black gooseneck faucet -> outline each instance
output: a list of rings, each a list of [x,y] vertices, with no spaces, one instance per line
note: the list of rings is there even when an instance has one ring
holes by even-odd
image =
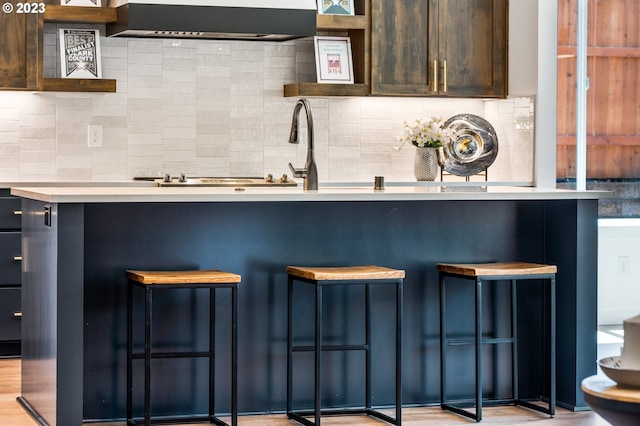
[[[318,190],[318,180],[317,169],[314,157],[314,138],[313,119],[310,105],[307,99],[301,98],[296,103],[294,109],[290,134],[289,139],[289,143],[295,144],[299,144],[299,116],[300,110],[304,107],[306,115],[308,145],[306,161],[305,167],[297,169],[290,162],[289,165],[294,177],[303,178],[303,190]]]

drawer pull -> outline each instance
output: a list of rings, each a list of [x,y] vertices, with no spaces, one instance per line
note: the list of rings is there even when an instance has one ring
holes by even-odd
[[[20,210],[14,210],[13,213],[15,215],[22,215],[22,211]]]
[[[15,311],[17,312],[13,312],[13,316],[17,318],[22,317],[22,312]]]
[[[14,256],[13,259],[15,261],[22,261],[22,256]]]
[[[445,59],[443,62],[443,92],[445,92],[446,93],[448,89],[447,86],[447,62]]]
[[[433,90],[432,90],[435,94],[438,90],[438,61],[436,60],[434,60],[433,65],[434,74],[433,81]]]

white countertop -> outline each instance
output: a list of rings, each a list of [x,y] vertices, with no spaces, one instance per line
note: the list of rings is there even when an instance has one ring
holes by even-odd
[[[370,186],[321,186],[318,191],[305,191],[300,187],[248,187],[240,189],[231,187],[163,187],[141,186],[50,186],[44,187],[16,186],[11,189],[11,195],[52,203],[84,203],[181,202],[309,202],[342,201],[391,201],[432,200],[550,200],[573,199],[595,199],[612,197],[609,191],[581,191],[511,186],[448,186],[438,185],[387,185],[383,191],[376,191]]]

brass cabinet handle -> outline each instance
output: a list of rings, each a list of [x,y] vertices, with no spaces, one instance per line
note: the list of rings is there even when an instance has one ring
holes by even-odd
[[[447,61],[445,60],[443,60],[443,92],[447,92]]]
[[[13,259],[15,261],[22,261],[22,256],[14,256]]]
[[[22,215],[22,211],[20,210],[14,210],[13,213],[15,215]]]
[[[438,61],[434,59],[433,64],[434,73],[433,84],[433,90],[432,90],[435,94],[438,90]]]
[[[17,312],[13,312],[13,316],[17,318],[20,317],[22,317],[22,312],[21,312],[15,311]]]

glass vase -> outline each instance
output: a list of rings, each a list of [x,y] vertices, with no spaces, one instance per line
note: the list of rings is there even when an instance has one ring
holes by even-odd
[[[437,148],[423,148],[417,147],[416,150],[414,164],[414,175],[417,181],[433,181],[438,177],[439,168],[437,152]]]

